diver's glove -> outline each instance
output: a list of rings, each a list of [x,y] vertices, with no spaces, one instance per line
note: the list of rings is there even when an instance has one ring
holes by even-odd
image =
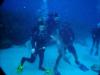
[[[43,49],[43,50],[47,47],[43,46],[44,47],[40,48],[40,50]]]
[[[43,46],[42,49],[45,49],[47,47]]]
[[[38,49],[40,50],[45,50],[46,47],[44,46],[40,48]]]
[[[36,52],[35,51],[34,47],[32,50],[32,53]]]

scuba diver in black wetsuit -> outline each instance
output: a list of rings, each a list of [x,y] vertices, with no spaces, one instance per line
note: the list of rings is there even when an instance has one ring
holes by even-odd
[[[70,64],[71,64],[69,60],[68,59],[65,54],[66,54],[66,50],[68,50],[71,54],[72,52],[73,57],[74,55],[75,61],[75,62],[81,70],[86,71],[89,69],[84,65],[79,62],[77,54],[75,49],[73,45],[75,39],[74,32],[71,28],[66,25],[61,25],[59,28],[57,35],[58,33],[58,42],[57,40],[59,54],[56,61],[54,68],[55,71],[59,71],[57,70],[58,68],[58,66],[61,59],[62,57],[64,60],[64,61]]]
[[[34,53],[33,51],[30,58],[24,57],[22,58],[21,63],[18,68],[18,71],[22,71],[24,63],[24,62],[28,61],[27,62],[33,63],[35,60],[38,54],[39,58],[39,61],[40,59],[39,64],[39,69],[43,71],[47,70],[44,68],[46,67],[43,67],[44,54],[46,46],[46,44],[48,40],[46,39],[48,39],[48,35],[46,31],[47,31],[46,28],[46,26],[45,26],[43,21],[39,21],[41,22],[38,22],[38,26],[37,26],[33,29],[32,38],[32,42],[31,40],[32,46],[32,48],[36,48],[35,49]]]
[[[90,54],[92,54],[94,49],[93,49],[95,46],[96,50],[95,54],[97,57],[99,53],[99,49],[100,39],[100,23],[98,23],[96,29],[95,27],[92,31],[92,35],[93,43],[91,49]]]

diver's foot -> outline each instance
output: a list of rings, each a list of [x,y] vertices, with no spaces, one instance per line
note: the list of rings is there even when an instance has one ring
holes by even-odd
[[[46,75],[52,75],[53,73],[52,74],[52,70],[48,69],[45,69],[44,67],[39,67],[40,70],[45,72]]]
[[[88,71],[89,69],[83,64],[78,61],[76,61],[76,63],[78,66],[80,70],[84,71]]]
[[[22,72],[23,68],[22,64],[21,66],[20,64],[17,69],[17,72]]]
[[[81,64],[78,64],[79,69],[85,72],[89,70],[89,68],[83,64],[79,63]]]

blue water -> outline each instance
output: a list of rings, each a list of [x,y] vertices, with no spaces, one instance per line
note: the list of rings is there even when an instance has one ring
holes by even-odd
[[[80,62],[86,65],[89,69],[89,71],[85,72],[81,71],[77,66],[74,61],[74,60],[73,56],[69,53],[66,54],[66,55],[70,61],[71,61],[72,65],[70,65],[61,60],[59,67],[59,71],[61,72],[61,75],[98,75],[98,74],[90,69],[91,65],[100,63],[100,50],[99,52],[99,56],[89,55],[91,54],[89,54],[92,43],[91,35],[90,32],[92,28],[96,26],[96,25],[100,20],[100,0],[5,0],[3,6],[2,4],[2,8],[0,5],[0,13],[3,16],[0,15],[0,23],[2,19],[3,24],[8,26],[8,28],[12,27],[13,31],[12,35],[16,36],[17,37],[21,37],[21,42],[25,44],[21,45],[15,45],[15,43],[12,47],[5,49],[0,49],[0,66],[4,71],[6,74],[7,75],[45,75],[45,73],[39,70],[38,67],[39,59],[37,58],[35,62],[36,63],[29,63],[25,62],[24,69],[22,73],[18,74],[16,71],[17,68],[20,63],[21,59],[23,56],[28,57],[30,57],[31,51],[30,37],[31,31],[31,27],[35,25],[36,23],[36,17],[39,13],[38,10],[43,9],[44,13],[41,14],[44,15],[44,19],[50,11],[51,12],[58,12],[61,18],[60,18],[62,22],[66,23],[66,22],[70,23],[75,32],[76,40],[74,44],[75,48],[79,58]],[[44,62],[44,66],[49,69],[53,69],[58,53],[56,44],[55,44],[48,46],[46,49]]]

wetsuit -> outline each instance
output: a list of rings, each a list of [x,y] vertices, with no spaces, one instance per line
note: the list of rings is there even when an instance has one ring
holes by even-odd
[[[45,70],[45,68],[41,65],[43,65],[44,55],[46,45],[48,40],[47,41],[48,35],[46,31],[46,30],[41,32],[37,29],[39,28],[35,28],[35,31],[33,28],[32,42],[31,40],[32,46],[32,48],[35,48],[35,52],[31,54],[31,57],[29,58],[23,57],[21,61],[21,65],[23,65],[25,61],[27,61],[31,63],[33,63],[35,60],[38,54],[39,58],[39,61],[40,59],[39,64],[39,69],[41,70]]]
[[[60,41],[61,43],[59,47],[60,47],[59,50],[59,55],[58,55],[54,69],[57,70],[57,68],[62,57],[67,63],[69,63],[70,65],[70,63],[65,55],[66,51],[67,48],[68,50],[68,51],[72,53],[75,59],[76,64],[80,64],[79,63],[78,59],[77,54],[73,45],[74,40],[75,38],[74,33],[71,28],[66,25],[62,25],[61,27],[60,25],[59,31],[58,29],[59,33]]]
[[[93,43],[92,46],[90,54],[91,53],[93,52],[94,45],[96,48],[95,56],[96,54],[97,56],[99,52],[99,48],[100,38],[100,28],[95,28],[93,29],[91,34],[92,34]]]

